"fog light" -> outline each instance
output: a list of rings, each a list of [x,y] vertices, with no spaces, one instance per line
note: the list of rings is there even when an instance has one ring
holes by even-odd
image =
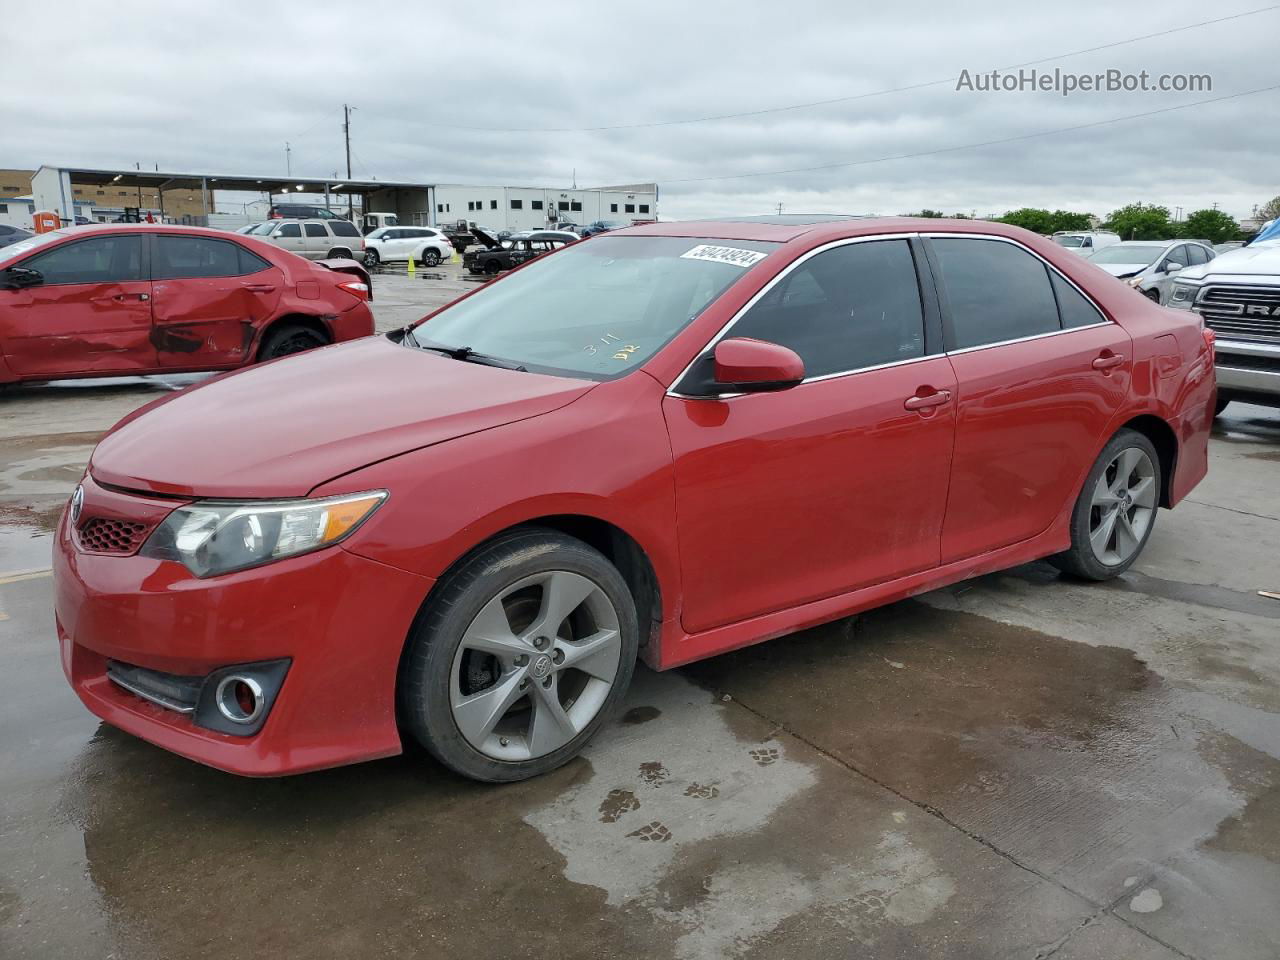
[[[220,713],[229,721],[239,724],[252,724],[258,719],[264,707],[265,699],[261,685],[251,677],[233,674],[220,679],[215,692],[215,702]]]

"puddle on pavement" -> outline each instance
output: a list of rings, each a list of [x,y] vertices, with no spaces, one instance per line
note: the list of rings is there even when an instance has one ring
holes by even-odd
[[[62,508],[58,506],[38,516],[35,511],[20,511],[0,505],[0,576],[25,571],[46,569],[51,566],[52,542],[51,532]],[[35,519],[40,526],[30,525],[29,521]]]
[[[1190,851],[1248,803],[1252,795],[1196,750],[1201,737],[1218,733],[1180,708],[1184,697],[1129,650],[1073,642],[979,616],[907,602],[864,614],[851,641],[838,623],[687,667],[688,674],[776,722],[874,780],[946,816],[949,820],[1102,903],[1119,895],[1125,876],[1144,875],[1150,863],[1178,851]],[[1270,769],[1280,774],[1280,764],[1267,757]]]

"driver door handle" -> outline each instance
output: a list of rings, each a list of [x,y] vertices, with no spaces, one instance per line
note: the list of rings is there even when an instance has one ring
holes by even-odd
[[[112,299],[118,302],[123,302],[130,299],[136,299],[140,301],[147,301],[150,299],[150,295],[146,293],[137,293],[135,294],[120,294],[114,295]]]
[[[948,403],[951,399],[951,392],[947,390],[939,390],[924,396],[915,395],[908,398],[904,401],[904,409],[912,411],[927,409]]]

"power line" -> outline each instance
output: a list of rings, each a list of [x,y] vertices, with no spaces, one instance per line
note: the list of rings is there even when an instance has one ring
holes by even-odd
[[[634,123],[571,127],[495,127],[454,124],[433,121],[429,124],[434,127],[482,132],[525,133],[595,132],[692,124],[753,117],[783,112],[857,101],[896,93],[912,91],[957,82],[959,76],[945,78],[858,94],[747,111],[689,118],[651,121]],[[1161,31],[1019,63],[992,68],[996,70],[1012,70],[1114,48],[1142,41],[1269,12],[1280,9],[1280,3],[1243,12],[1166,29]]]
[[[956,145],[919,152],[785,169],[687,178],[663,178],[662,184],[689,183],[773,176],[866,165],[890,161],[925,157],[963,150],[1021,141],[1112,124],[1239,98],[1280,89],[1280,83],[1270,86],[1228,95],[1180,104],[1144,112],[1026,134],[984,141]]]

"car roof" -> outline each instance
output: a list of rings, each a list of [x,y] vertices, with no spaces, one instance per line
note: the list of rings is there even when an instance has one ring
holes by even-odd
[[[659,236],[743,240],[785,243],[803,237],[812,242],[888,233],[966,233],[1015,238],[1025,242],[1030,233],[1021,228],[993,221],[941,218],[879,217],[822,214],[818,215],[792,215],[669,222],[642,224],[611,231],[610,236]]]

